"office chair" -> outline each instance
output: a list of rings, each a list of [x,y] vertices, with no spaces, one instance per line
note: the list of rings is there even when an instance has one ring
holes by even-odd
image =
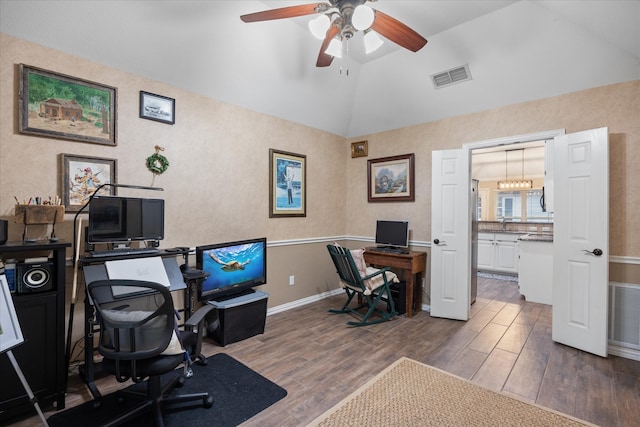
[[[176,325],[175,311],[170,291],[167,287],[157,283],[134,280],[100,280],[87,284],[87,290],[96,310],[100,326],[98,350],[103,356],[103,369],[114,375],[119,383],[130,379],[137,384],[147,379],[146,393],[120,391],[125,395],[130,394],[136,397],[143,397],[143,401],[125,414],[121,414],[106,425],[115,426],[133,419],[148,409],[152,411],[156,426],[164,426],[161,407],[173,403],[200,401],[203,407],[210,408],[213,404],[213,398],[206,392],[186,395],[168,396],[172,389],[184,383],[184,374],[175,368],[189,359],[181,342]],[[161,375],[175,371],[175,374],[166,384],[162,384]]]
[[[348,313],[354,315],[359,321],[350,321],[346,323],[351,326],[361,326],[370,325],[387,321],[393,318],[397,314],[389,285],[391,281],[398,281],[395,273],[391,272],[389,267],[378,269],[366,266],[362,256],[357,264],[350,250],[335,244],[329,244],[327,247],[340,279],[340,283],[347,295],[347,299],[341,309],[330,309],[329,313]],[[359,304],[355,307],[350,307],[351,300],[358,294]],[[377,307],[383,301],[387,302],[388,311]],[[372,318],[373,314],[377,316]]]

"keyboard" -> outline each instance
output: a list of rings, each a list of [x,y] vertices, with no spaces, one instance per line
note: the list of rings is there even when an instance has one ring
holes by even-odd
[[[366,250],[373,252],[379,252],[397,254],[406,254],[410,253],[406,250],[394,248],[384,247],[371,247],[373,248],[369,248]]]
[[[159,248],[115,248],[117,249],[101,250],[88,251],[91,257],[113,257],[131,255],[154,254],[159,252]]]

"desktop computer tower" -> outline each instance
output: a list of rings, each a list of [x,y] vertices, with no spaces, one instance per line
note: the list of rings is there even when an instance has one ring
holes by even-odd
[[[406,313],[406,281],[402,281],[398,283],[390,283],[391,296],[393,300],[396,311],[398,315]],[[390,311],[390,307],[388,303],[387,311]]]

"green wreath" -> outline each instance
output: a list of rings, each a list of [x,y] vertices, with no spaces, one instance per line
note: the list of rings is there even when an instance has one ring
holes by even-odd
[[[159,175],[163,173],[167,170],[170,163],[167,158],[157,152],[147,158],[146,161],[147,168],[155,175]]]

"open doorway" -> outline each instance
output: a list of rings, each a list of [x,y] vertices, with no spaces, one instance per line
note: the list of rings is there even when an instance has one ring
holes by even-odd
[[[552,240],[553,230],[553,213],[547,210],[544,203],[546,157],[545,139],[535,139],[532,134],[531,140],[524,140],[519,137],[511,141],[501,140],[494,145],[488,146],[483,142],[479,148],[470,147],[471,159],[470,171],[472,180],[478,180],[478,209],[473,216],[476,221],[477,235],[472,235],[472,244],[478,244],[472,250],[477,253],[477,270],[471,273],[483,276],[491,276],[518,282],[520,256],[518,248],[518,237],[530,234],[546,234]]]

